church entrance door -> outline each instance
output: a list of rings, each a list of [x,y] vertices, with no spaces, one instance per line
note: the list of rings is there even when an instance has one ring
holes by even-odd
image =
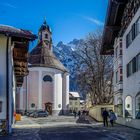
[[[52,115],[52,103],[51,102],[47,102],[46,104],[45,102],[45,110],[50,114],[48,115]]]

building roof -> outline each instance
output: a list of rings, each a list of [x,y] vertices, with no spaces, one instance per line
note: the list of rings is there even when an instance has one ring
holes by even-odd
[[[76,98],[80,98],[80,96],[78,92],[69,92],[69,95],[72,97]]]
[[[45,19],[39,30],[39,31],[48,30],[51,34],[51,29],[50,28],[47,24],[46,19]]]
[[[81,105],[83,103],[85,103],[85,100],[80,100]]]
[[[16,37],[20,37],[25,38],[30,40],[34,40],[38,37],[31,32],[32,31],[27,30],[19,29],[11,26],[3,25],[0,24],[0,34],[3,34]]]
[[[101,54],[105,55],[112,54],[113,54],[113,49],[114,51],[113,47],[114,41],[116,36],[118,36],[118,34],[121,28],[121,21],[123,14],[124,9],[127,2],[127,0],[110,0],[108,5],[106,17],[104,29],[103,34],[102,45]]]
[[[42,41],[43,42],[39,42],[35,48],[30,52],[29,59],[29,63],[32,64],[28,67],[39,67],[37,66],[43,67],[54,68],[60,70],[64,72],[68,72],[68,71],[63,65],[56,57],[53,52],[46,47],[44,42]]]

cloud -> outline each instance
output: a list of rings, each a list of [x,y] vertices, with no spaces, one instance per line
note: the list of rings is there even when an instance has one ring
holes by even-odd
[[[90,17],[85,16],[81,16],[82,18],[95,24],[101,26],[105,25],[104,24],[103,22],[97,19]]]
[[[13,8],[13,9],[18,8],[12,4],[8,3],[3,3],[2,5],[6,7]]]

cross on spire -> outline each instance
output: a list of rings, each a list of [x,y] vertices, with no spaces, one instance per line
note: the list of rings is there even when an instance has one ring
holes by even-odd
[[[43,24],[46,25],[47,24],[46,21],[46,17],[44,17],[44,21]]]

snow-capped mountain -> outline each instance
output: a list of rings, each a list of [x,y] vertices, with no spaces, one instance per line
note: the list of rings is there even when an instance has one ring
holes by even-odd
[[[70,90],[73,91],[77,91],[77,87],[75,73],[75,64],[74,60],[75,61],[73,57],[73,54],[75,50],[78,45],[82,45],[80,44],[84,41],[81,39],[74,39],[74,40],[68,43],[69,44],[65,44],[61,41],[55,46],[53,47],[53,51],[56,56],[63,64],[68,70],[70,74]]]

